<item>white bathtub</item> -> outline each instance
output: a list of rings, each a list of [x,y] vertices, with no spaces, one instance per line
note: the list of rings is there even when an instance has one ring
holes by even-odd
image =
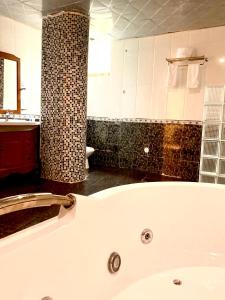
[[[111,189],[95,194],[90,197],[77,196],[76,208],[71,210],[66,213],[6,238],[0,240],[0,299],[9,300],[40,300],[48,296],[55,300],[146,300],[181,300],[221,300],[225,298],[225,186],[191,183],[140,183]],[[112,252],[117,252],[121,258],[121,266],[118,272],[114,274],[109,273],[107,266],[108,258]],[[153,240],[148,244],[141,243],[141,232],[147,228],[151,229],[153,233]],[[182,281],[182,285],[176,285],[172,282],[175,278]]]

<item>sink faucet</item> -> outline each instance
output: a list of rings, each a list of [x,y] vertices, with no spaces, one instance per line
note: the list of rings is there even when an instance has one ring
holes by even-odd
[[[11,114],[11,113],[7,111],[5,114],[5,120],[8,121]]]

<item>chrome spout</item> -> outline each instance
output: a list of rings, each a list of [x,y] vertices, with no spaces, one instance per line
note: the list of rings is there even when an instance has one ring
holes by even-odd
[[[0,199],[0,215],[2,215],[17,211],[26,209],[31,208],[47,206],[56,205],[61,205],[68,209],[72,207],[76,204],[76,198],[74,194],[69,194],[65,196],[51,194],[51,193],[38,193],[36,194],[25,194],[8,197]]]

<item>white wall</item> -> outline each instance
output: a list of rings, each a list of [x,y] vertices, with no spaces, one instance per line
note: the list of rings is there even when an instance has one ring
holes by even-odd
[[[216,85],[225,84],[225,63],[220,63],[219,59],[225,56],[225,27],[219,27],[207,29],[176,33],[144,38],[116,41],[113,42],[112,49],[112,58],[111,75],[89,76],[88,97],[88,116],[111,117],[131,117],[159,119],[202,120],[202,116],[204,92],[204,87],[208,85]],[[209,62],[205,66],[201,66],[201,86],[197,89],[186,89],[186,78],[187,68],[180,68],[179,73],[179,85],[175,88],[166,88],[167,68],[166,57],[175,57],[176,51],[178,47],[194,47],[197,51],[196,55],[205,55],[209,58]]]
[[[0,16],[0,51],[7,52],[16,56],[21,59],[21,79],[22,87],[26,87],[26,90],[21,92],[22,102],[22,109],[27,109],[21,112],[24,113],[29,113],[40,114],[40,103],[41,81],[41,31],[32,28],[23,24],[2,16]]]

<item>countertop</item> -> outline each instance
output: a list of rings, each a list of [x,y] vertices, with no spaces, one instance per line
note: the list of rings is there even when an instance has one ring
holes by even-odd
[[[0,132],[18,131],[24,131],[31,130],[35,127],[37,127],[41,124],[39,122],[35,122],[22,120],[8,119],[10,120],[0,120]]]

